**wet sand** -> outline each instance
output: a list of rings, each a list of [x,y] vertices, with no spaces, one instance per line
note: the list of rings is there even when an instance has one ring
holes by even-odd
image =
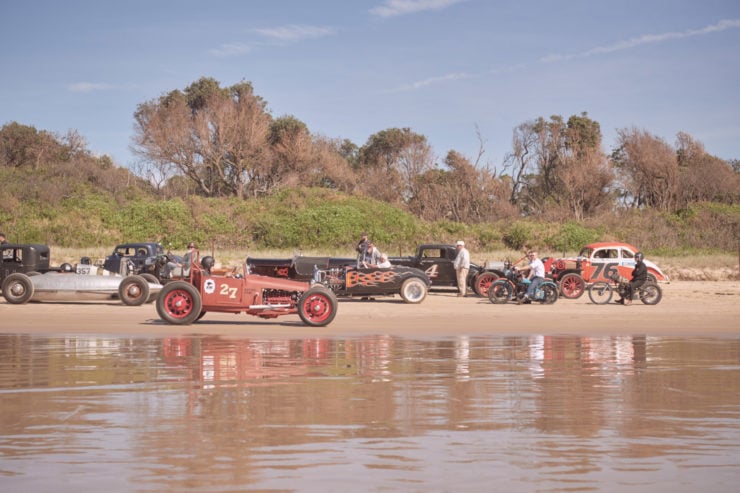
[[[125,306],[118,302],[50,303],[8,304],[3,298],[0,302],[0,333],[153,335],[207,334],[227,336],[279,338],[284,337],[340,337],[380,334],[415,338],[494,334],[612,334],[697,335],[740,334],[740,281],[679,281],[663,286],[663,300],[657,306],[648,306],[636,301],[632,306],[591,304],[587,294],[576,300],[559,299],[554,305],[494,305],[486,299],[472,296],[460,298],[453,292],[431,292],[422,304],[412,305],[404,303],[397,297],[365,301],[357,299],[341,299],[336,319],[329,326],[314,328],[305,326],[296,314],[272,319],[263,319],[243,314],[208,313],[200,321],[188,326],[168,325],[160,319],[153,304],[136,307]]]

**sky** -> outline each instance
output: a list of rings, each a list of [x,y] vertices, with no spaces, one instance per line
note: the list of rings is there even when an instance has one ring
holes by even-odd
[[[426,137],[440,163],[451,149],[475,161],[483,150],[479,163],[500,170],[516,126],[540,117],[579,115],[583,112],[601,125],[604,152],[615,149],[618,129],[639,128],[675,145],[677,132],[685,132],[704,144],[706,151],[723,159],[740,159],[740,0],[233,0],[114,0],[0,0],[0,126],[15,122],[62,135],[75,129],[95,154],[108,154],[118,166],[135,166],[140,158],[131,151],[136,107],[175,89],[181,90],[202,77],[215,78],[224,88],[248,80],[274,117],[292,115],[305,123],[313,134],[365,144],[372,135],[385,129],[406,127]]]

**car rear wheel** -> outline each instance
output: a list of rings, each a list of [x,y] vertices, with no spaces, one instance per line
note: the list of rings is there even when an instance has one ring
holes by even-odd
[[[417,304],[422,302],[426,298],[428,290],[425,282],[419,278],[413,277],[404,281],[401,287],[400,294],[402,299],[407,303]]]
[[[306,325],[313,326],[324,326],[330,324],[336,315],[338,304],[336,297],[332,291],[322,286],[314,286],[306,291],[300,299],[297,307],[299,316]]]
[[[157,284],[161,284],[158,278],[154,275],[149,273],[143,273],[139,275],[149,283]]]
[[[121,301],[128,306],[139,306],[145,303],[149,298],[150,291],[148,282],[143,277],[136,275],[132,275],[123,279],[120,284],[118,290]]]
[[[170,281],[162,289],[156,301],[156,308],[159,315],[162,319],[171,324],[180,325],[188,325],[197,320],[202,312],[202,299],[198,290],[192,284],[182,281]]]
[[[24,274],[20,273],[14,273],[7,276],[2,285],[2,291],[4,296],[8,303],[15,304],[24,304],[30,300],[34,293],[34,286],[30,278]]]
[[[496,274],[491,272],[485,272],[476,277],[474,283],[474,290],[479,296],[486,297],[488,296],[488,292],[493,282],[497,280],[500,277]]]
[[[577,299],[581,297],[585,290],[585,280],[579,275],[574,273],[564,274],[559,283],[561,293],[564,298],[571,299]]]
[[[150,273],[143,273],[139,275],[146,280],[150,284],[161,284],[158,278],[154,275]],[[158,292],[151,293],[150,291],[150,295],[146,302],[147,303],[151,303],[155,301],[158,295]]]

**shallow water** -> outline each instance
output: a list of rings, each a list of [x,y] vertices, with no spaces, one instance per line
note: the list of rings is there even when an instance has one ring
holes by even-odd
[[[626,491],[711,492],[736,491],[740,478],[740,338],[600,337],[557,336],[456,338],[419,340],[379,336],[347,339],[262,340],[200,336],[176,338],[59,337],[0,335],[0,490],[9,492],[150,491]]]

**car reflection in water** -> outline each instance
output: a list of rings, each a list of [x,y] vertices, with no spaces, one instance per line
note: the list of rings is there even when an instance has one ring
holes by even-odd
[[[733,457],[740,456],[740,339],[616,336],[457,336],[441,339],[421,340],[375,335],[354,338],[258,339],[194,336],[161,339],[0,334],[0,463],[3,491],[89,491],[294,491],[357,490],[358,477],[363,491],[394,491],[412,484],[414,491],[487,491],[493,483],[510,491],[565,490],[613,491],[615,483],[642,491],[735,491],[740,472]],[[76,481],[59,482],[60,473]]]

